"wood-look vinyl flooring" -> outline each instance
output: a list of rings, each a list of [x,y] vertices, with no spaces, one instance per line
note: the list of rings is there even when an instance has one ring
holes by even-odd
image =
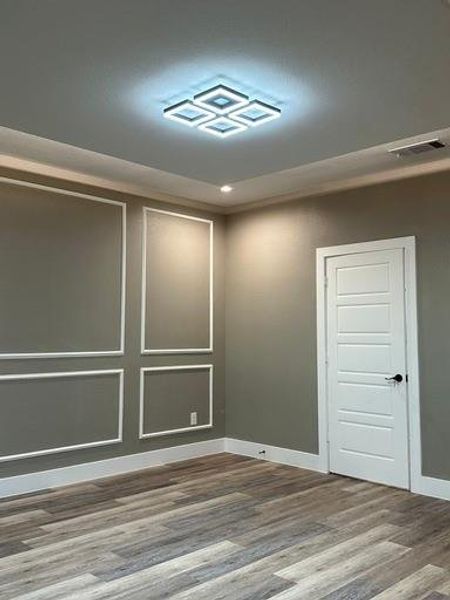
[[[359,600],[450,599],[450,503],[391,488],[333,475],[327,475],[228,454],[221,454],[88,483],[7,499],[0,501],[0,600],[154,600],[158,599],[191,600]]]

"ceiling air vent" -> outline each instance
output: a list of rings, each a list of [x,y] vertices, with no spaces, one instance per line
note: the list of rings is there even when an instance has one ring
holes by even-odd
[[[388,153],[394,154],[398,157],[406,157],[418,155],[445,147],[444,143],[437,139],[433,139],[401,147],[390,149]]]

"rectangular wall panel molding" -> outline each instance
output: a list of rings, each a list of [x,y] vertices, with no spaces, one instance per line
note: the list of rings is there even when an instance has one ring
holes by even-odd
[[[213,346],[213,221],[167,211],[143,207],[142,278],[141,321],[141,354],[151,354],[212,353]]]
[[[140,403],[139,438],[142,439],[211,428],[213,427],[213,365],[184,365],[140,368]],[[197,424],[191,424],[191,414],[196,414]]]
[[[99,197],[33,183],[0,177],[0,331],[0,359],[21,359],[123,355],[125,336],[126,243],[126,203]]]
[[[0,375],[0,462],[4,462],[122,442],[124,401],[124,369],[104,370],[14,374]]]

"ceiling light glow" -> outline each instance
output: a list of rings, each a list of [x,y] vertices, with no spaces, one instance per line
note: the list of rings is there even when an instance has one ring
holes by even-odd
[[[164,117],[200,130],[220,138],[225,138],[247,130],[251,127],[261,125],[280,117],[281,109],[256,99],[250,100],[248,96],[223,84],[219,84],[195,95],[192,99],[187,99],[163,110]]]
[[[246,106],[233,112],[231,116],[234,119],[244,124],[252,126],[257,126],[280,117],[281,113],[280,109],[271,106],[258,100],[254,100]]]
[[[248,127],[245,125],[236,121],[234,121],[227,117],[223,116],[220,116],[212,120],[199,125],[199,129],[206,132],[221,138],[226,138],[242,131],[245,131]]]
[[[163,113],[164,117],[184,124],[193,127],[197,126],[204,122],[214,118],[215,114],[208,110],[195,105],[191,101],[187,100],[165,109]]]
[[[228,87],[223,85],[218,85],[202,93],[195,95],[193,100],[195,104],[207,110],[212,110],[219,115],[223,115],[249,104],[249,97]]]

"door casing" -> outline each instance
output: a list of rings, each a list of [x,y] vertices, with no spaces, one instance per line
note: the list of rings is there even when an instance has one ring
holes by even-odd
[[[419,372],[417,314],[416,269],[416,245],[414,236],[405,237],[320,248],[316,251],[317,326],[317,353],[319,461],[321,471],[329,472],[328,421],[327,367],[326,362],[327,351],[326,292],[325,280],[327,259],[332,257],[380,250],[403,249],[404,254],[406,358],[408,381],[408,430],[410,487],[412,491],[419,490],[422,476],[422,463],[420,417]]]

